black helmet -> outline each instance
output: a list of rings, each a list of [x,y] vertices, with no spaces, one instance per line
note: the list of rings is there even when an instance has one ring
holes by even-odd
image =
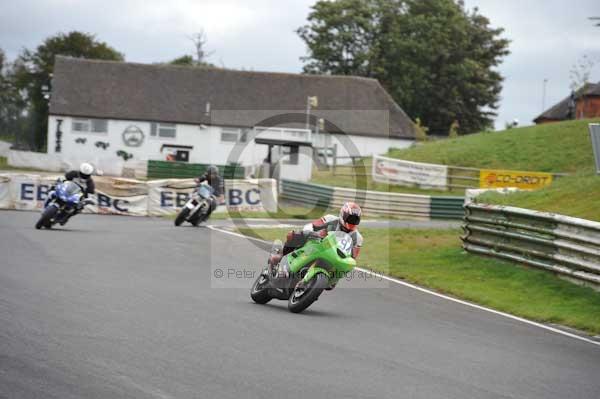
[[[207,169],[207,174],[211,175],[212,176],[216,176],[220,173],[219,172],[218,168],[214,165],[210,165]]]

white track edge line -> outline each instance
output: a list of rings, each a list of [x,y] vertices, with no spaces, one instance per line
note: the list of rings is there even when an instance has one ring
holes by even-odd
[[[534,326],[559,334],[582,341],[598,346],[600,346],[600,342],[598,341],[565,331],[537,322],[479,305],[439,293],[395,278],[384,275],[365,269],[358,267],[354,267],[357,270],[394,283],[404,286],[441,298],[494,314],[499,315],[517,321]],[[248,239],[264,243],[270,243],[270,241],[265,240],[222,229],[208,224],[209,229],[231,235],[241,238]]]

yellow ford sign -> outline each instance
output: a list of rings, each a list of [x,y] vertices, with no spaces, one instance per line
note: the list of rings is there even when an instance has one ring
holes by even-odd
[[[538,189],[551,184],[553,176],[549,173],[520,171],[504,170],[494,170],[480,169],[480,188],[496,188],[513,187],[523,189]]]

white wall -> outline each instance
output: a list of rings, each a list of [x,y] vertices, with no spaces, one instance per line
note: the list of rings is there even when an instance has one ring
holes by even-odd
[[[150,137],[150,122],[113,120],[108,120],[108,133],[72,132],[72,117],[65,117],[49,116],[48,153],[55,153],[55,136],[57,119],[63,119],[61,129],[63,133],[61,154],[68,156],[76,155],[80,158],[90,159],[103,158],[122,160],[115,152],[122,150],[133,155],[133,159],[166,160],[167,150],[160,151],[162,144],[194,146],[190,153],[190,162],[197,163],[205,163],[226,164],[235,143],[221,142],[220,127],[207,127],[203,129],[196,125],[177,124],[175,138]],[[138,147],[127,146],[123,140],[122,133],[130,126],[136,126],[144,133],[144,139],[142,145]],[[250,161],[256,155],[257,149],[250,151],[243,151],[242,156],[242,163]],[[95,143],[100,141],[108,143],[109,147],[105,150],[96,146]],[[85,138],[88,140],[83,144],[74,142],[78,138]],[[266,146],[265,148],[263,158],[266,154]]]
[[[312,176],[312,147],[304,146],[299,147],[298,159],[298,163],[294,165],[285,163],[290,159],[290,155],[285,155],[280,158],[280,162],[277,166],[278,170],[275,175],[284,178],[299,181],[303,181],[305,182],[310,180]]]
[[[72,132],[72,117],[50,115],[48,127],[48,154],[55,154],[55,146],[57,119],[62,119],[61,130],[63,132],[61,156],[75,162],[84,160],[98,164],[101,158],[103,164],[113,162],[117,165],[128,164],[115,153],[122,150],[133,155],[132,160],[166,160],[167,150],[160,151],[162,144],[193,146],[189,161],[193,163],[211,163],[221,165],[236,161],[244,166],[261,164],[267,153],[267,145],[258,145],[253,142],[245,143],[221,142],[221,127],[215,126],[201,127],[197,125],[177,124],[175,138],[150,137],[150,122],[136,121],[108,120],[108,133]],[[405,148],[413,144],[412,140],[359,136],[344,136],[351,139],[353,145],[348,148],[344,145],[345,141],[340,135],[333,135],[327,142],[338,145],[338,155],[355,155],[354,150],[364,156],[386,153],[390,147]],[[137,126],[144,135],[143,144],[138,147],[127,146],[123,139],[123,132],[130,126]],[[97,141],[108,143],[108,149],[103,149],[96,146]],[[86,138],[86,143],[75,143],[77,138]],[[292,172],[300,173],[299,178],[305,179],[304,172]]]
[[[5,157],[7,157],[9,152],[9,150],[12,144],[7,142],[1,141],[0,142],[0,156]]]

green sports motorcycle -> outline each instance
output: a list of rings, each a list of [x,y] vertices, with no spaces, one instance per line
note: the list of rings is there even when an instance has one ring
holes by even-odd
[[[282,258],[278,265],[269,265],[258,277],[251,289],[251,297],[256,303],[265,304],[274,298],[282,300],[288,300],[288,309],[294,313],[302,312],[318,299],[324,289],[333,287],[339,279],[351,272],[356,265],[356,261],[352,256],[353,241],[349,234],[339,231],[328,232],[324,238],[316,234],[311,234],[304,245]]]

